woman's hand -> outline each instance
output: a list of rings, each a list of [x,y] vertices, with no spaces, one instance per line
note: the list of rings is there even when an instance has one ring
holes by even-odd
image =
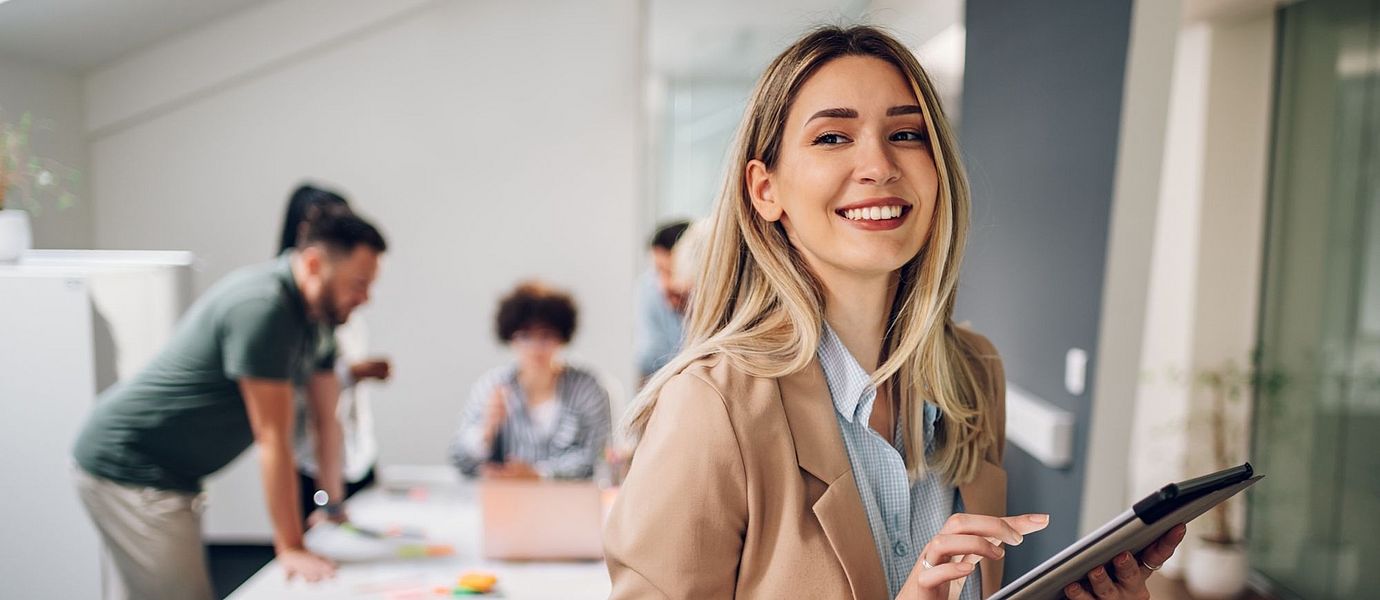
[[[500,384],[495,387],[490,397],[484,431],[486,444],[490,447],[506,419],[506,408],[508,392],[506,385]]]
[[[1150,574],[1161,567],[1185,537],[1187,526],[1180,524],[1171,529],[1167,533],[1147,547],[1138,562],[1130,553],[1121,553],[1112,562],[1115,579],[1109,576],[1106,566],[1099,566],[1086,576],[1087,584],[1076,582],[1064,588],[1066,597],[1072,600],[1102,600],[1125,599],[1148,600],[1150,596],[1145,583]]]
[[[380,381],[385,381],[391,376],[391,362],[386,358],[372,358],[372,359],[356,362],[349,367],[351,377],[356,381],[364,381],[370,379],[376,379]]]
[[[998,518],[984,515],[960,513],[951,516],[940,531],[924,548],[896,600],[945,600],[949,599],[951,583],[961,582],[976,569],[976,564],[983,558],[1000,559],[1005,555],[1001,544],[1018,545],[1025,535],[1044,529],[1048,524],[1048,515],[1030,514]]]

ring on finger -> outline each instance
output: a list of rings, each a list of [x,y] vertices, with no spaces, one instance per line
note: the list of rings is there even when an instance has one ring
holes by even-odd
[[[1151,571],[1157,571],[1163,567],[1163,564],[1153,566],[1146,562],[1142,561],[1141,564]]]
[[[922,557],[921,560],[921,564],[924,569],[931,569],[935,566],[929,562],[929,561]]]

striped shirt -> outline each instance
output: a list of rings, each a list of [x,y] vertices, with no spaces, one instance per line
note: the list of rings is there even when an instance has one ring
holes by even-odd
[[[505,460],[526,462],[545,478],[579,479],[593,477],[596,463],[601,459],[610,434],[611,423],[608,393],[591,372],[567,365],[558,377],[554,400],[558,407],[554,421],[544,428],[529,410],[524,391],[517,381],[518,371],[514,364],[493,369],[485,374],[474,384],[468,401],[462,411],[459,429],[449,448],[450,460],[465,475],[472,476],[497,453]],[[484,430],[490,409],[490,399],[499,385],[507,386],[506,418],[493,444],[485,444]]]
[[[824,371],[848,457],[887,581],[891,598],[897,595],[920,557],[920,551],[937,534],[951,514],[962,511],[961,500],[955,488],[943,482],[937,473],[928,470],[922,478],[911,483],[904,462],[903,423],[897,422],[893,444],[881,437],[869,425],[877,390],[870,383],[870,377],[826,323],[817,354]],[[925,403],[924,437],[927,455],[933,451],[934,430],[940,414],[933,404]],[[975,570],[967,579],[960,600],[980,600],[980,581]]]

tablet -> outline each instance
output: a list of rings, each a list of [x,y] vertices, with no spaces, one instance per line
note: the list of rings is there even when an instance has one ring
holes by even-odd
[[[1063,590],[1068,584],[1084,579],[1088,573],[1098,566],[1107,564],[1118,554],[1129,551],[1138,557],[1142,551],[1176,525],[1188,522],[1258,481],[1264,475],[1256,475],[1248,462],[1239,466],[1175,484],[1170,484],[1151,494],[1097,530],[1081,539],[995,593],[987,600],[1052,600],[1065,598]]]

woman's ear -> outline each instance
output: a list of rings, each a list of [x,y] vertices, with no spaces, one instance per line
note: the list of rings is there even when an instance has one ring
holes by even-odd
[[[769,172],[765,164],[760,160],[754,159],[748,162],[745,175],[747,188],[753,207],[762,218],[769,222],[776,222],[781,218],[783,211],[782,207],[776,200]]]

